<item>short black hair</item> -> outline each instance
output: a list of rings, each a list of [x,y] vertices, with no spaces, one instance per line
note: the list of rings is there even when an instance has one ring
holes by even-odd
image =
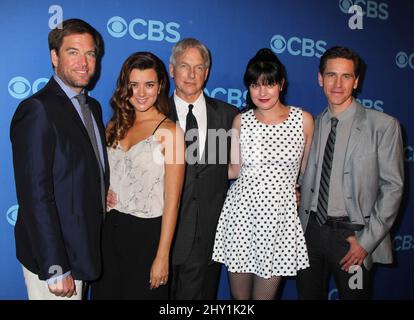
[[[267,85],[278,84],[281,86],[286,80],[286,71],[284,66],[277,57],[270,49],[266,48],[261,48],[256,54],[248,63],[244,75],[244,84],[248,89],[251,84],[258,84],[259,82]]]
[[[338,46],[335,46],[325,51],[320,60],[319,67],[319,72],[322,76],[326,68],[327,61],[330,59],[341,58],[353,61],[354,65],[354,73],[356,78],[358,78],[361,72],[361,59],[358,54],[351,50],[350,48]]]
[[[86,22],[80,19],[69,19],[64,21],[54,29],[49,32],[48,38],[48,42],[50,51],[55,50],[57,55],[59,54],[59,50],[63,42],[64,37],[74,34],[82,34],[86,33],[91,35],[94,40],[95,44],[95,52],[98,57],[103,51],[103,44],[101,36],[93,27]]]

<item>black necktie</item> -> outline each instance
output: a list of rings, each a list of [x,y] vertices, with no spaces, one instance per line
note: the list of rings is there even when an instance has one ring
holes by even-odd
[[[93,124],[92,116],[91,111],[89,107],[86,102],[86,94],[79,94],[74,97],[78,100],[80,105],[83,118],[85,127],[87,131],[98,163],[100,174],[100,178],[101,194],[103,209],[105,214],[106,209],[105,188],[103,176],[103,168],[98,150],[97,139],[96,140],[95,130]]]
[[[195,163],[197,161],[198,157],[199,138],[198,131],[198,126],[197,121],[192,111],[192,110],[194,106],[191,103],[188,107],[189,109],[186,118],[186,123],[185,138],[187,150],[187,162]],[[188,158],[190,157],[194,157],[192,159]]]
[[[336,128],[339,120],[336,118],[331,118],[331,130],[328,137],[325,148],[320,181],[319,188],[318,204],[317,206],[316,219],[321,226],[327,221],[328,214],[327,212],[328,206],[329,192],[330,178],[335,145],[336,135]]]

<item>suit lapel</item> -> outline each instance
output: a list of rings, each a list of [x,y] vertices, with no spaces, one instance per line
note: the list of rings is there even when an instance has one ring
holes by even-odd
[[[315,153],[316,151],[315,157],[316,161],[315,162],[316,166],[319,163],[320,159],[319,159],[321,144],[321,136],[322,132],[321,125],[322,119],[324,115],[327,111],[328,109],[326,108],[324,112],[323,112],[317,117],[316,121],[314,137],[316,138],[315,145]]]
[[[209,159],[208,147],[209,143],[209,129],[216,129],[220,123],[220,119],[216,112],[217,106],[213,100],[208,97],[209,96],[204,95],[206,103],[206,120],[207,124],[206,131],[206,137],[205,141],[204,150],[201,159],[202,159],[201,163],[197,163],[197,168],[200,169],[205,166],[209,163],[215,163],[216,159]],[[175,122],[179,121],[178,118],[176,107],[173,96],[171,96],[170,99],[171,109],[169,118]],[[211,154],[211,157],[215,157],[215,154]]]
[[[174,96],[171,96],[169,100],[171,108],[169,116],[169,118],[179,126],[180,126],[177,112],[176,105],[174,100]],[[186,164],[186,175],[193,175],[195,168],[196,170],[196,165],[189,165],[187,162]],[[185,135],[185,127],[183,130]]]
[[[104,163],[102,164],[104,167],[104,171],[106,172],[108,171],[109,163],[108,165],[107,155],[105,151],[106,147],[106,143],[105,142],[106,140],[105,129],[101,121],[101,116],[98,110],[98,106],[94,104],[89,104],[91,111],[97,125],[101,142],[101,144],[103,152]]]
[[[351,131],[349,139],[345,156],[345,160],[344,164],[345,166],[348,162],[357,144],[358,144],[360,140],[360,136],[363,126],[364,128],[363,123],[365,119],[366,114],[365,113],[365,109],[357,103],[355,101],[356,105],[356,110],[353,122],[351,127]]]
[[[213,131],[219,129],[220,119],[219,115],[217,113],[217,104],[212,99],[205,95],[206,107],[206,120],[207,124],[206,131],[206,137],[203,155],[202,154],[203,163],[199,166],[204,167],[210,163],[215,164],[213,163],[218,163],[217,155],[219,150],[217,145],[215,146],[216,152],[210,153],[209,150],[210,137],[209,130]],[[217,141],[211,141],[211,143],[217,144]]]
[[[178,117],[176,107],[173,96],[172,95],[169,99],[170,104],[171,108],[169,117],[173,122],[177,122],[178,121]]]
[[[80,130],[81,134],[80,135],[84,138],[86,143],[90,146],[91,155],[96,159],[96,156],[94,152],[93,147],[91,142],[87,131],[78,113],[70,100],[66,94],[59,85],[52,77],[50,81],[50,89],[53,90],[57,97],[57,101],[55,103],[57,108],[59,108],[64,119],[68,119],[69,121],[73,121]],[[99,129],[101,138],[101,141],[104,145],[104,137],[102,137],[102,132],[99,123],[97,114],[97,110],[93,110],[96,108],[91,108],[94,117]],[[103,149],[105,164],[105,172],[108,172],[107,159],[105,159],[105,149]],[[99,170],[100,163],[96,161]],[[105,148],[105,146],[102,147]]]
[[[51,88],[56,94],[59,100],[56,103],[57,107],[60,108],[63,118],[72,120],[78,127],[81,130],[83,137],[89,141],[89,137],[86,129],[78,113],[70,100],[66,94],[59,85],[52,77],[50,81]]]

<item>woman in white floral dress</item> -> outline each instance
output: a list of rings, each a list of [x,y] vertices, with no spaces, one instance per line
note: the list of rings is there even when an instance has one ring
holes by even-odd
[[[103,269],[102,278],[92,286],[92,298],[97,299],[168,299],[169,254],[175,228],[185,169],[184,159],[185,147],[183,134],[180,128],[166,117],[169,113],[168,92],[168,79],[163,61],[150,52],[139,52],[130,56],[124,63],[118,78],[117,87],[112,98],[113,116],[107,127],[107,144],[110,169],[110,190],[115,197],[113,209],[108,213],[103,230],[102,252],[103,256]]]

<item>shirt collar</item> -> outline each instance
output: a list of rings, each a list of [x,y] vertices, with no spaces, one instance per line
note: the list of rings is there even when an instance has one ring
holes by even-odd
[[[54,74],[53,76],[55,80],[59,85],[65,93],[69,98],[69,99],[73,99],[78,93],[76,92],[68,86],[56,75],[58,74]],[[84,89],[80,92],[86,94],[86,92]]]
[[[188,105],[191,104],[195,107],[193,107],[194,112],[200,111],[206,104],[204,95],[202,92],[199,96],[193,103],[189,103],[185,101],[176,94],[176,91],[174,91],[174,100],[176,107],[178,115],[183,115],[185,116],[188,112]]]
[[[327,111],[325,115],[325,121],[326,123],[330,122],[333,117],[337,118],[339,120],[339,124],[340,123],[349,119],[353,117],[356,111],[356,105],[355,100],[353,97],[351,103],[344,111],[339,114],[335,116],[333,116],[329,107],[328,106]]]

